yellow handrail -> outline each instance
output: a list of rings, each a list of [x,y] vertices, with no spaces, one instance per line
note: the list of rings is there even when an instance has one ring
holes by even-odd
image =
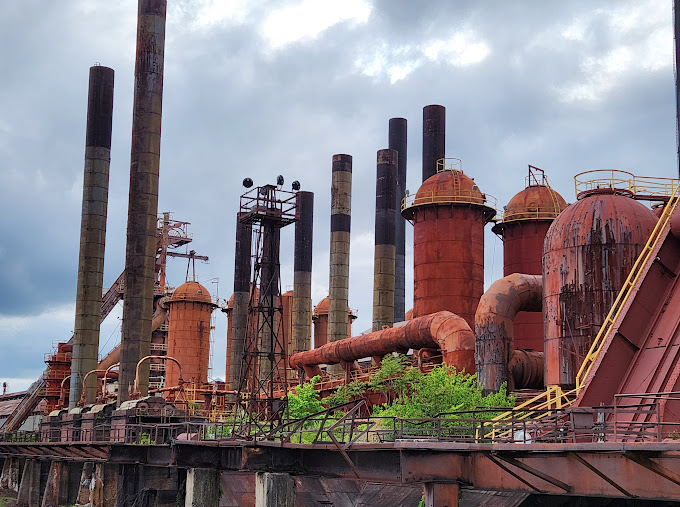
[[[574,176],[575,192],[577,196],[583,192],[601,189],[612,189],[626,193],[634,197],[645,198],[654,197],[659,198],[670,197],[680,182],[678,179],[664,178],[641,176],[637,176],[627,171],[605,169],[582,172]]]
[[[672,214],[678,205],[680,188],[679,183],[674,190],[667,205],[663,207],[663,212],[647,242],[637,259],[615,301],[581,365],[576,377],[577,393],[582,388],[593,366],[595,361],[621,313],[632,293],[633,288],[639,280],[643,270],[665,229]]]

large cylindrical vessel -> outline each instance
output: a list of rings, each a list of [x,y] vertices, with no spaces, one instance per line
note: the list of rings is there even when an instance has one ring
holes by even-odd
[[[243,360],[244,347],[247,331],[248,306],[250,301],[251,271],[252,224],[240,222],[240,212],[237,215],[235,247],[234,290],[231,309],[229,313],[229,321],[227,351],[227,367],[226,371],[230,389],[238,390],[241,377],[241,368]]]
[[[291,322],[291,340],[292,348],[288,350],[288,354],[309,350],[311,346],[312,302],[311,295],[312,277],[313,222],[314,193],[305,191],[298,191],[296,199],[295,248],[294,253],[294,283]]]
[[[134,382],[138,361],[143,357],[149,355],[151,346],[151,324],[154,308],[154,278],[155,273],[159,174],[165,35],[167,0],[138,0],[137,43],[131,153],[129,198],[125,271],[125,292],[122,326],[118,405],[129,398],[128,388]],[[148,393],[149,363],[145,362],[140,369],[139,389],[143,397]]]
[[[314,309],[312,317],[314,337],[314,348],[317,348],[328,343],[328,326],[329,304],[329,298],[327,297],[319,302]],[[352,336],[352,323],[356,316],[348,306],[347,312],[348,318],[346,328],[346,334],[343,338]]]
[[[543,253],[543,313],[544,323],[545,381],[547,385],[559,385],[566,388],[574,386],[576,374],[581,364],[639,254],[642,250],[657,221],[653,212],[641,203],[623,195],[617,195],[615,190],[601,190],[597,189],[566,208],[551,225],[545,239]]]
[[[198,282],[190,281],[178,287],[174,292],[169,302],[170,307],[168,333],[167,355],[175,358],[182,364],[182,377],[185,382],[192,381],[199,385],[206,383],[209,364],[210,350],[210,324],[211,314],[214,307],[208,290]],[[166,367],[165,387],[178,386],[180,372],[176,364],[168,360]]]
[[[401,322],[405,320],[405,230],[406,222],[398,212],[395,221],[395,278],[394,301],[394,322]],[[396,210],[400,210],[402,201],[405,197],[407,168],[407,120],[403,118],[391,118],[389,122],[388,147],[397,151],[398,155],[396,201]]]
[[[86,136],[79,260],[76,301],[76,308],[69,401],[69,408],[75,408],[81,396],[83,379],[88,372],[97,368],[102,296],[110,159],[112,128],[114,71],[108,67],[94,66],[90,68]],[[94,403],[96,396],[96,378],[91,375],[86,388],[86,403]]]
[[[373,309],[372,331],[382,330],[383,326],[393,327],[394,322],[395,280],[395,224],[397,213],[395,194],[397,185],[397,172],[398,152],[388,149],[378,150],[377,159],[375,230]]]
[[[484,226],[495,214],[495,210],[486,204],[487,199],[472,179],[459,170],[445,169],[426,180],[413,198],[407,200],[407,206],[402,213],[404,217],[412,222],[414,227],[414,299],[413,318],[444,310],[452,312],[463,318],[474,328],[475,310],[484,291]]]
[[[552,222],[567,206],[566,201],[548,185],[544,178],[537,179],[536,173],[530,172],[527,187],[512,198],[504,209],[502,219],[491,229],[503,239],[504,277],[515,273],[535,275],[542,275],[542,253],[545,236]],[[543,351],[543,320],[541,312],[529,312],[521,311],[514,317],[514,349]]]
[[[438,161],[445,157],[445,148],[446,110],[444,106],[438,105],[428,105],[423,108],[423,128],[422,169],[422,181],[424,182],[429,178],[437,173],[438,169]]]

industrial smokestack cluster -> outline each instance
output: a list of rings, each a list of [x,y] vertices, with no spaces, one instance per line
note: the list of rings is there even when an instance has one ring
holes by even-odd
[[[130,176],[125,273],[125,292],[122,327],[118,403],[129,399],[128,388],[134,382],[138,360],[150,354],[151,334],[151,321],[153,313],[157,226],[159,168],[160,153],[166,11],[167,0],[139,0],[138,11],[137,42]],[[140,370],[139,388],[144,397],[148,391],[149,366],[147,361]]]
[[[83,387],[86,391],[86,403],[94,403],[96,395],[96,377],[89,377],[87,386],[82,386],[84,375],[97,368],[102,294],[108,195],[113,108],[114,70],[101,66],[90,67],[83,192],[80,243],[73,350],[69,399],[69,407],[74,408],[81,396]]]

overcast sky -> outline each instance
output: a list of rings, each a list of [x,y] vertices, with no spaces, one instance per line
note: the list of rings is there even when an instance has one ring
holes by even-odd
[[[233,287],[234,226],[242,179],[248,175],[258,184],[273,183],[278,173],[315,193],[313,304],[327,295],[328,279],[331,158],[337,152],[354,156],[350,306],[358,310],[355,332],[371,326],[376,151],[386,147],[389,117],[408,118],[408,187],[413,193],[420,186],[422,106],[439,103],[447,107],[447,156],[463,159],[463,170],[502,205],[523,188],[528,163],[545,169],[553,187],[569,202],[574,202],[574,173],[609,167],[662,178],[677,176],[671,0],[465,2],[388,0],[170,0],[168,10],[159,211],[171,211],[176,219],[192,222],[193,248],[211,261],[197,266],[198,277],[212,293],[228,299]],[[89,67],[96,62],[115,68],[114,123],[104,286],[110,285],[124,268],[137,1],[133,0],[1,0],[0,15],[0,261],[0,381],[8,381],[12,392],[27,387],[44,369],[43,357],[57,341],[67,341],[73,331]],[[486,284],[502,276],[502,244],[490,231],[486,233]],[[224,378],[226,318],[217,312],[212,376]],[[120,340],[121,303],[103,325],[100,347],[104,353]],[[283,230],[282,289],[292,286],[292,227]],[[412,233],[407,224],[407,309],[412,307]],[[186,261],[170,260],[170,285],[183,283]]]

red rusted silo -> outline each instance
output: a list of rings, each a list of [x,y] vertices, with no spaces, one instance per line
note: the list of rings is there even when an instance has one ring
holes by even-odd
[[[328,328],[329,306],[329,297],[326,297],[319,302],[314,309],[312,317],[314,328],[314,348],[317,348],[328,343]],[[352,337],[352,321],[357,318],[353,311],[348,307],[347,337]]]
[[[574,386],[576,374],[581,364],[639,254],[658,220],[651,209],[613,189],[595,189],[580,194],[577,202],[567,207],[552,224],[546,235],[543,252],[543,299],[545,374],[545,385],[560,385],[567,388]]]
[[[504,208],[502,219],[491,229],[503,239],[504,277],[514,273],[537,275],[542,274],[542,256],[544,239],[552,222],[567,206],[566,201],[548,185],[542,170],[529,165],[529,174],[526,181],[526,188],[514,196]],[[543,320],[541,312],[519,312],[514,319],[514,348],[543,351]]]
[[[414,297],[413,318],[445,310],[450,311],[464,318],[473,329],[476,308],[484,289],[484,226],[495,214],[495,210],[487,205],[487,198],[472,179],[459,170],[461,161],[447,158],[445,165],[443,160],[439,161],[439,172],[429,178],[423,183],[415,196],[406,198],[406,205],[401,214],[414,225]]]
[[[193,380],[199,384],[207,382],[207,374],[209,365],[210,345],[210,324],[211,314],[214,307],[208,290],[196,281],[189,281],[178,287],[174,292],[169,302],[170,307],[168,337],[167,355],[175,358],[182,364],[182,376],[184,381]],[[169,360],[166,365],[166,374],[165,387],[177,386],[179,378],[179,368]]]

